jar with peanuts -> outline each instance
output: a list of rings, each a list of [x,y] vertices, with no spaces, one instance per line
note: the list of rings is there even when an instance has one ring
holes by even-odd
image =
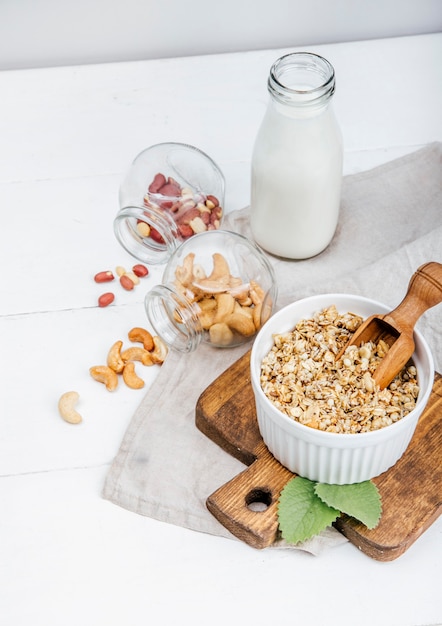
[[[277,289],[273,270],[265,254],[251,241],[239,234],[222,230],[215,230],[195,235],[178,247],[169,260],[164,272],[162,282],[145,295],[145,310],[150,323],[157,333],[169,347],[180,352],[192,352],[203,342],[217,348],[234,347],[250,341],[273,312],[277,295]]]
[[[332,108],[332,99],[335,89],[335,75],[333,66],[324,58],[311,53],[301,52],[284,55],[271,66],[268,81],[269,103],[255,141],[252,157],[251,214],[251,228],[255,241],[270,254],[289,259],[304,259],[317,255],[330,244],[337,226],[340,206],[343,154],[341,133]]]
[[[196,234],[218,229],[221,225],[223,213],[225,181],[223,174],[215,162],[206,154],[194,146],[179,143],[169,142],[154,145],[141,152],[133,161],[120,187],[119,196],[120,209],[114,219],[114,232],[121,245],[135,258],[146,263],[157,264],[166,262],[177,247]]]

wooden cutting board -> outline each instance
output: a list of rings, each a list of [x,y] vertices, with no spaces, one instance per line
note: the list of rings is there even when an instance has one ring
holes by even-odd
[[[249,372],[250,356],[248,352],[215,380],[201,395],[196,405],[196,426],[207,436],[228,453],[248,466],[244,471],[209,496],[206,503],[211,513],[236,537],[257,548],[267,547],[278,538],[277,503],[281,490],[294,475],[277,461],[268,450],[259,433]],[[353,518],[343,515],[334,524],[352,543],[369,556],[380,561],[389,561],[401,556],[440,515],[442,498],[442,376],[436,372],[432,394],[405,454],[391,469],[374,479],[382,499],[383,513],[378,527],[370,530]]]

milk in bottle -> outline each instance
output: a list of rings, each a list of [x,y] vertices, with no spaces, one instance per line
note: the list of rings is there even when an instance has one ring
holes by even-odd
[[[342,174],[342,143],[340,131],[331,106],[331,100],[335,86],[334,69],[327,60],[310,53],[294,53],[282,57],[272,66],[268,82],[268,87],[271,97],[255,142],[252,159],[251,228],[256,243],[271,254],[290,259],[303,259],[311,257],[323,251],[332,240],[338,222]]]

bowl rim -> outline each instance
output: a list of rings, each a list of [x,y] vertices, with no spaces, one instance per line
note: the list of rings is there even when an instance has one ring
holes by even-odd
[[[295,431],[299,431],[299,436],[317,443],[349,447],[376,445],[380,439],[388,439],[396,436],[399,431],[408,427],[410,421],[417,420],[427,404],[433,386],[431,374],[428,383],[424,389],[420,388],[415,408],[403,418],[388,426],[372,431],[360,433],[336,433],[318,430],[302,424],[284,413],[269,400],[262,389],[259,380],[260,363],[270,347],[263,353],[261,344],[268,333],[268,329],[275,325],[280,318],[286,315],[289,310],[304,305],[317,302],[324,302],[313,310],[319,310],[327,306],[324,301],[325,296],[330,302],[329,306],[335,304],[340,311],[339,300],[350,299],[356,303],[367,304],[377,308],[379,313],[388,312],[393,308],[369,297],[345,293],[337,292],[317,294],[298,299],[285,306],[272,315],[259,331],[254,340],[251,351],[250,366],[251,383],[254,393],[258,398],[259,402],[264,403],[266,415],[293,436]],[[418,364],[422,356],[428,361],[429,371],[434,373],[434,361],[430,347],[420,331],[414,328],[415,348],[414,356],[419,351]],[[292,327],[303,317],[294,317]],[[279,332],[286,332],[282,328]]]

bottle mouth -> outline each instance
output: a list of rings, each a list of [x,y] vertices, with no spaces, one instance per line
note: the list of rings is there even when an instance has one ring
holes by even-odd
[[[301,52],[287,54],[277,60],[271,67],[268,82],[268,89],[271,95],[278,101],[284,104],[299,106],[307,106],[324,104],[333,94],[335,89],[335,74],[333,66],[324,58],[313,53]]]

